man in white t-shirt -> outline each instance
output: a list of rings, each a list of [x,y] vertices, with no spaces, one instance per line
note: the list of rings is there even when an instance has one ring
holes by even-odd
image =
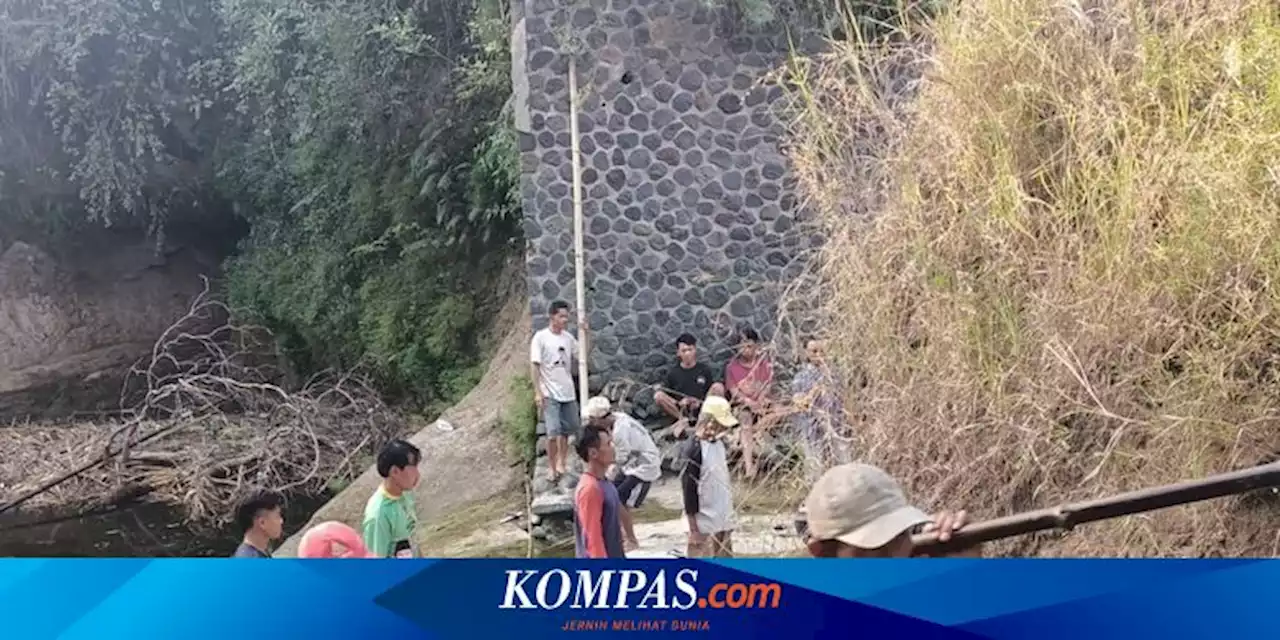
[[[653,482],[661,477],[661,454],[649,431],[635,419],[621,411],[611,411],[611,404],[607,397],[595,396],[587,401],[584,413],[590,424],[606,429],[612,434],[612,441],[616,454],[616,462],[609,475],[617,488],[623,508],[620,517],[625,539],[625,551],[633,551],[640,547],[635,533],[632,511],[641,507]]]
[[[579,352],[577,340],[567,329],[570,315],[568,302],[555,301],[550,304],[549,326],[534,333],[530,349],[535,397],[540,416],[546,426],[548,441],[547,451],[552,483],[567,471],[569,436],[577,437],[581,429],[581,418],[572,371]]]

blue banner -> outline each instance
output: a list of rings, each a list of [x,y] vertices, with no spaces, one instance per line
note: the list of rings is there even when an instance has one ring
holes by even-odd
[[[716,562],[683,560],[607,562],[495,560],[387,561],[337,560],[67,560],[17,559],[0,561],[0,637],[27,640],[55,638],[317,639],[507,638],[529,640],[571,633],[602,634],[642,633],[710,638],[888,638],[967,639],[1192,638],[1269,637],[1280,628],[1272,609],[1280,592],[1280,562],[1263,560],[738,560]]]

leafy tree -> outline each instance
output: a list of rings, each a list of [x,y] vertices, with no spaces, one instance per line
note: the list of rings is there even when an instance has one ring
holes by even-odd
[[[223,32],[216,12],[208,3],[179,3],[132,0],[5,0],[0,3],[0,193],[6,218],[53,230],[87,220],[104,224],[144,225],[159,233],[170,214],[208,210],[210,202],[211,151],[219,138],[226,103],[221,99],[225,68],[222,59]]]
[[[126,226],[162,241],[167,227],[196,218],[246,221],[251,229],[227,264],[228,295],[235,307],[276,329],[302,369],[371,364],[391,393],[422,401],[445,397],[467,386],[476,369],[475,332],[483,325],[485,285],[512,248],[519,218],[514,191],[519,176],[509,110],[508,16],[501,0],[452,0],[436,3],[377,0],[225,0],[189,3],[146,0],[0,0],[0,229],[16,225],[54,231],[95,224]]]
[[[227,0],[225,19],[240,39],[232,56],[245,140],[225,166],[225,191],[240,194],[254,229],[231,268],[231,299],[283,332],[296,359],[308,367],[364,362],[377,370],[389,391],[418,399],[447,397],[475,382],[476,340],[484,279],[506,255],[518,221],[516,157],[506,102],[510,92],[507,48],[504,5],[496,1],[403,9],[396,3]]]

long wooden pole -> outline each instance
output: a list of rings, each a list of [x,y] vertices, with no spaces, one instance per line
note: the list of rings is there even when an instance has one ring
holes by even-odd
[[[1280,462],[1263,465],[1174,484],[1137,490],[1117,495],[1018,514],[969,525],[954,533],[947,542],[940,542],[934,532],[913,537],[914,553],[934,555],[959,551],[981,543],[1046,530],[1068,531],[1077,525],[1268,488],[1280,486]]]
[[[576,56],[571,52],[569,56],[569,103],[571,138],[571,157],[573,177],[573,201],[575,257],[576,300],[579,353],[579,379],[580,409],[585,409],[589,394],[588,351],[589,345],[587,341],[586,330],[584,246],[584,217],[582,204],[580,147],[578,119],[578,94],[576,64]]]

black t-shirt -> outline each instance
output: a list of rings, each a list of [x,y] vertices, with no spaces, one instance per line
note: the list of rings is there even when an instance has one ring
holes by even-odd
[[[700,401],[704,400],[711,385],[718,381],[712,368],[698,361],[692,368],[685,369],[682,365],[678,364],[669,371],[667,378],[666,386],[681,395],[674,397],[678,401],[686,397],[692,397]]]

